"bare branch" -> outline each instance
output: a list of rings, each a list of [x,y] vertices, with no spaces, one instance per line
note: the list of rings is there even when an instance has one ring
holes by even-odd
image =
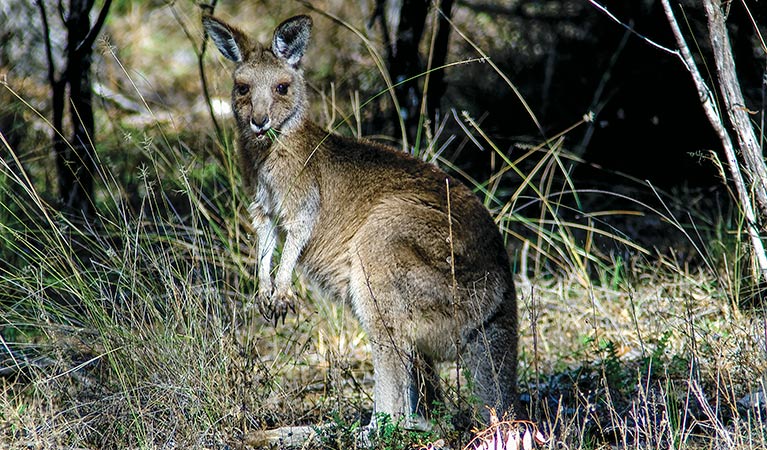
[[[112,0],[105,0],[95,24],[93,26],[89,31],[85,38],[80,42],[75,50],[76,54],[80,54],[85,49],[91,49],[94,42],[103,27],[111,5]],[[88,10],[90,10],[91,4]]]
[[[385,0],[376,0],[373,14],[369,21],[368,28],[372,28],[377,19],[381,29],[383,41],[383,46],[386,52],[386,56],[387,60],[391,60],[393,50],[390,31],[386,20],[384,8]]]
[[[44,42],[46,55],[48,66],[48,80],[52,88],[56,84],[55,75],[55,64],[53,59],[50,36],[50,28],[48,22],[46,9],[43,0],[35,0],[36,3],[40,12],[43,25]]]
[[[204,64],[204,57],[206,52],[209,35],[203,29],[203,39],[199,49],[196,48],[196,40],[192,35],[179,15],[175,8],[175,4],[171,4],[171,11],[184,32],[192,44],[193,49],[197,57],[198,67],[204,98],[219,141],[223,142],[223,133],[216,117],[212,103],[206,74]],[[217,4],[217,0],[213,0],[210,4],[203,4],[199,5],[204,15],[205,14],[213,15]]]
[[[615,22],[623,27],[628,31],[635,35],[649,44],[661,50],[678,56],[679,52],[678,50],[673,50],[660,44],[659,44],[643,35],[635,30],[634,30],[632,26],[622,22],[605,7],[594,0],[588,0],[590,4],[591,4],[605,14],[611,19]]]
[[[63,0],[59,0],[58,3],[58,12],[60,20],[64,23],[68,20],[67,15],[64,13],[66,12],[63,4]]]

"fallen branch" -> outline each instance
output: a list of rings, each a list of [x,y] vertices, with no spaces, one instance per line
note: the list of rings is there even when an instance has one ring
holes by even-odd
[[[309,445],[317,436],[316,427],[308,426],[288,426],[267,430],[258,430],[247,433],[243,438],[242,444],[255,448],[302,448]]]

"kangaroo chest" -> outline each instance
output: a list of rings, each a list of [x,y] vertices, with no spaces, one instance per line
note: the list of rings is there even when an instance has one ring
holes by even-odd
[[[291,213],[291,205],[289,200],[300,194],[301,188],[298,182],[298,173],[289,162],[279,160],[279,157],[268,157],[255,169],[254,180],[254,195],[252,202],[265,215],[279,226],[282,221],[288,220]]]

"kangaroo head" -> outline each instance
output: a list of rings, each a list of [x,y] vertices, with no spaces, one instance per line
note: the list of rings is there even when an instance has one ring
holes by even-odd
[[[267,46],[252,42],[244,32],[214,17],[207,15],[202,18],[204,28],[220,52],[228,59],[237,63],[233,73],[232,108],[242,137],[252,136],[261,141],[271,128],[281,133],[288,133],[296,129],[304,118],[306,106],[306,85],[299,65],[308,43],[312,25],[311,18],[304,15],[296,16],[283,22],[275,29],[271,45]]]

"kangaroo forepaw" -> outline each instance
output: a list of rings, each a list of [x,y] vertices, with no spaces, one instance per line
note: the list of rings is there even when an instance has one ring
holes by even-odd
[[[284,325],[288,310],[289,310],[295,313],[295,306],[297,299],[296,294],[290,289],[288,289],[283,291],[277,292],[271,305],[271,315],[269,319],[274,321],[275,327],[281,319]]]
[[[267,320],[271,320],[271,314],[272,310],[271,305],[271,289],[259,289],[253,301],[249,306],[249,308],[257,307],[260,314]]]

